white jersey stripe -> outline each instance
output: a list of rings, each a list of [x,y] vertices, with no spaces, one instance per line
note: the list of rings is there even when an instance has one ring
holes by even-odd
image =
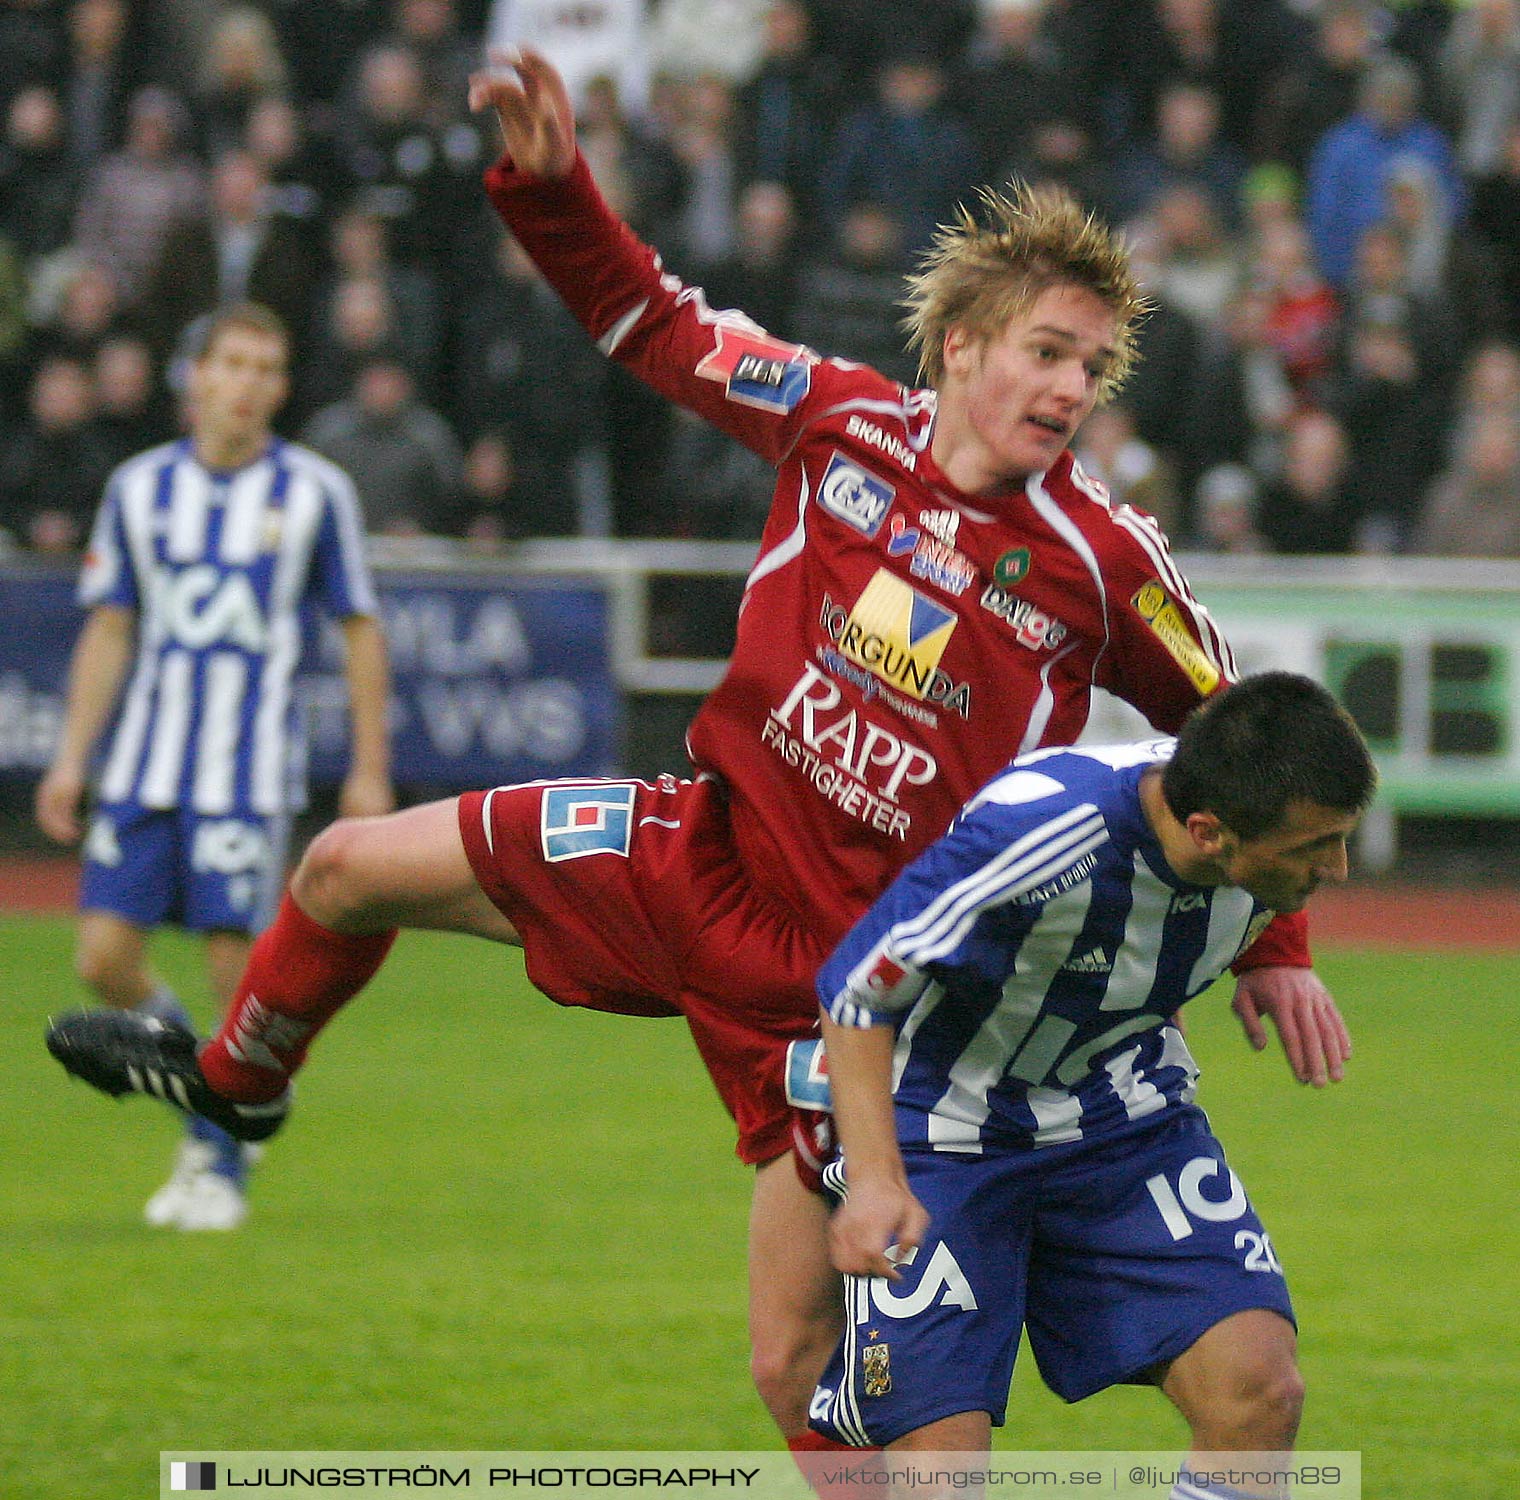
[[[1008,1076],[1036,1085],[1046,1077],[1076,1032],[1076,1023],[1068,1018],[1052,1014],[1044,1014],[1032,1034],[1009,1065]]]
[[[1061,1061],[1056,1070],[1058,1082],[1068,1085],[1078,1082],[1089,1072],[1092,1059],[1097,1051],[1116,1045],[1128,1036],[1143,1032],[1154,1032],[1156,1028],[1154,1016],[1139,1014],[1119,1023],[1101,1036],[1068,1053]]]
[[[194,704],[194,658],[187,650],[171,649],[161,659],[156,696],[156,721],[139,792],[140,799],[145,806],[162,809],[176,806]]]
[[[205,471],[197,464],[182,463],[175,466],[170,482],[165,537],[167,558],[173,563],[193,563],[201,561],[205,554],[212,499],[212,483]]]
[[[1085,822],[1096,814],[1095,808],[1083,803],[1050,820],[1010,845],[991,861],[966,879],[949,887],[937,897],[914,919],[896,925],[893,930],[894,937],[908,942],[937,925],[947,910],[960,904],[968,889],[978,889],[985,880],[997,878],[1008,865],[1018,863],[1030,852],[1059,838],[1074,825]]]
[[[637,324],[649,306],[649,299],[647,298],[631,308],[612,324],[597,342],[598,349],[605,355],[610,357],[614,354],[628,334]]]
[[[868,412],[881,417],[900,419],[904,429],[903,444],[915,454],[921,453],[927,449],[932,432],[932,424],[924,423],[915,428],[913,422],[922,415],[902,403],[862,397],[849,400],[828,408],[819,414],[819,420],[847,412]]]
[[[1180,1103],[1192,1103],[1197,1091],[1196,1083],[1199,1073],[1197,1065],[1186,1045],[1185,1039],[1176,1026],[1168,1024],[1162,1028],[1162,1052],[1154,1070],[1158,1072],[1172,1068],[1180,1068],[1187,1078],[1179,1094]]]
[[[219,549],[223,565],[248,565],[258,556],[264,535],[264,525],[270,497],[272,460],[266,458],[236,475],[229,485]]]
[[[253,748],[248,795],[253,807],[265,813],[283,809],[291,799],[284,739],[292,702],[292,678],[300,656],[299,603],[305,588],[316,535],[327,499],[309,465],[305,465],[291,472],[285,491],[283,518],[270,588],[269,634],[253,725]]]
[[[1094,584],[1103,622],[1103,641],[1092,657],[1091,680],[1096,681],[1099,666],[1112,641],[1112,633],[1107,580],[1090,543],[1077,526],[1050,495],[1043,485],[1043,475],[1031,476],[1026,485],[1026,494],[1035,510],[1068,544],[1084,564]]]
[[[295,605],[304,589],[315,534],[321,523],[325,497],[314,476],[307,472],[291,472],[286,486],[278,547],[275,553],[275,568],[270,587],[270,613],[273,618],[283,618]]]
[[[1010,994],[1005,990],[1006,1000],[991,1013],[951,1067],[946,1090],[936,1105],[934,1112],[976,1132],[978,1141],[989,1111],[989,1092],[1003,1077],[1012,1058],[1025,1041],[1039,1016],[1043,994]],[[936,1135],[931,1116],[930,1141],[963,1142],[968,1138],[958,1129]]]
[[[1165,922],[1175,891],[1149,871],[1143,860],[1136,858],[1130,890],[1131,908],[1125,931],[1125,941],[1115,958],[1111,979],[1100,1008],[1104,1011],[1129,1010],[1144,1004],[1155,982],[1163,945]]]
[[[118,802],[128,797],[137,778],[152,712],[153,676],[141,655],[125,697],[119,721],[100,783],[100,798],[106,802]]]
[[[1227,675],[1234,675],[1234,661],[1228,661],[1228,648],[1207,610],[1194,597],[1187,582],[1172,560],[1164,534],[1151,523],[1128,507],[1123,507],[1115,516],[1115,523],[1132,535],[1150,559],[1158,574],[1181,606],[1185,608],[1193,619],[1204,649],[1213,664]]]
[[[929,1144],[937,1151],[971,1156],[983,1154],[982,1126],[957,1118],[949,1104],[942,1101],[941,1106],[928,1116],[926,1137]]]
[[[217,652],[206,661],[202,711],[196,750],[192,803],[196,812],[211,815],[227,814],[234,805],[237,741],[240,736],[248,677],[246,661],[239,653]]]
[[[275,633],[260,673],[258,706],[254,716],[254,751],[248,795],[255,810],[265,814],[288,806],[284,731],[291,700],[291,680],[300,652],[299,631],[292,625]]]
[[[1051,687],[1051,674],[1059,662],[1078,648],[1081,642],[1075,638],[1053,654],[1042,666],[1039,674],[1040,690],[1030,713],[1019,748],[1019,754],[1026,754],[1038,748],[1042,742],[1054,708],[1054,693]]]
[[[920,1026],[932,1015],[946,993],[943,987],[936,982],[931,982],[910,1012],[899,1031],[893,1057],[893,1087],[895,1091],[910,1052],[913,1038]]]
[[[796,526],[790,534],[767,554],[757,560],[746,581],[744,594],[740,607],[740,614],[748,604],[752,588],[765,577],[792,561],[801,554],[807,539],[807,515],[811,489],[804,464],[802,468],[803,481],[798,495],[798,517]]]
[[[1104,1066],[1115,1094],[1125,1109],[1127,1118],[1132,1121],[1143,1118],[1165,1107],[1166,1097],[1147,1077],[1134,1071],[1134,1064],[1141,1050],[1138,1046],[1108,1059]]]
[[[156,577],[155,539],[157,531],[155,510],[158,491],[170,484],[172,476],[166,464],[144,465],[134,467],[124,476],[120,487],[122,496],[121,515],[122,527],[139,591],[146,592]],[[144,597],[140,603],[145,607],[150,601]]]
[[[1037,1124],[1031,1142],[1038,1146],[1061,1144],[1081,1139],[1083,1134],[1080,1123],[1082,1108],[1080,1100],[1068,1091],[1035,1086],[1026,1091],[1025,1099]]]
[[[1238,914],[1227,901],[1216,901],[1210,905],[1208,932],[1204,947],[1187,980],[1187,992],[1190,996],[1204,989],[1237,955],[1241,938]]]
[[[491,814],[491,806],[495,796],[501,788],[492,788],[484,796],[481,806],[481,816],[483,832],[489,853],[494,854],[494,832]]]
[[[892,948],[920,968],[959,943],[982,911],[1055,878],[1107,837],[1101,813],[1083,805],[1039,831],[1040,841],[1031,852],[1025,838],[970,877],[952,887],[920,917],[892,930]],[[1082,817],[1073,827],[1072,816]]]
[[[325,495],[323,502],[334,516],[346,589],[351,603],[351,613],[372,614],[377,611],[376,597],[365,561],[366,556],[361,507],[354,485],[346,473],[299,450],[298,457],[292,460],[292,466],[298,473],[310,468],[314,481]],[[320,512],[313,523],[320,524]]]
[[[1100,824],[1081,835],[1072,835],[1080,840],[1043,858],[1040,862],[1022,867],[1009,886],[990,891],[986,899],[970,902],[959,909],[951,926],[942,925],[930,940],[905,947],[893,944],[898,956],[916,967],[922,967],[951,951],[963,941],[983,912],[989,908],[1010,900],[1022,890],[1032,890],[1063,875],[1085,856],[1103,845],[1108,835]]]

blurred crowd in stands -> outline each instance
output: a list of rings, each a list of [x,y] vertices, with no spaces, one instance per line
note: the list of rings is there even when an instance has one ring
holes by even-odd
[[[1155,305],[1133,383],[1078,436],[1081,460],[1118,495],[1158,515],[1179,546],[1225,552],[1520,555],[1520,0],[423,0],[0,0],[0,535],[14,548],[65,554],[80,548],[106,476],[124,456],[177,433],[180,373],[198,320],[217,304],[249,297],[275,308],[295,335],[294,392],[278,426],[352,472],[373,533],[463,536],[482,549],[534,535],[757,537],[771,490],[770,468],[603,362],[492,216],[479,181],[496,148],[493,123],[467,114],[464,82],[490,42],[541,41],[574,83],[584,150],[607,197],[679,274],[783,336],[914,379],[897,327],[903,273],[959,201],[1012,175],[1063,183],[1128,234]]]

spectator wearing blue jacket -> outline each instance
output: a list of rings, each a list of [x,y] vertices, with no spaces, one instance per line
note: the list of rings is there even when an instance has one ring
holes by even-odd
[[[1456,166],[1451,144],[1441,129],[1419,115],[1420,88],[1417,74],[1407,62],[1387,58],[1370,67],[1362,83],[1357,113],[1325,132],[1316,146],[1309,161],[1306,205],[1308,226],[1321,272],[1336,288],[1343,288],[1351,275],[1357,245],[1364,232],[1387,215],[1387,180],[1391,164],[1403,157],[1426,161],[1445,200],[1443,207],[1447,221],[1456,221],[1466,213],[1467,191]]]

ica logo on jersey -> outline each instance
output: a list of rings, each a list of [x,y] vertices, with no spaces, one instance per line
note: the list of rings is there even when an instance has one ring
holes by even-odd
[[[172,639],[189,649],[201,649],[214,644],[236,645],[254,653],[266,648],[266,620],[248,577],[240,573],[228,573],[209,565],[196,565],[172,572],[162,572],[155,578],[155,603]]]

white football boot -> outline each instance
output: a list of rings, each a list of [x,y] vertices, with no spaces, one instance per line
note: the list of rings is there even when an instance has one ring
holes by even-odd
[[[247,1214],[247,1203],[240,1186],[225,1175],[214,1170],[217,1154],[215,1147],[209,1143],[191,1138],[181,1143],[173,1172],[168,1181],[146,1204],[143,1218],[153,1227],[198,1231],[232,1230],[240,1226]]]

